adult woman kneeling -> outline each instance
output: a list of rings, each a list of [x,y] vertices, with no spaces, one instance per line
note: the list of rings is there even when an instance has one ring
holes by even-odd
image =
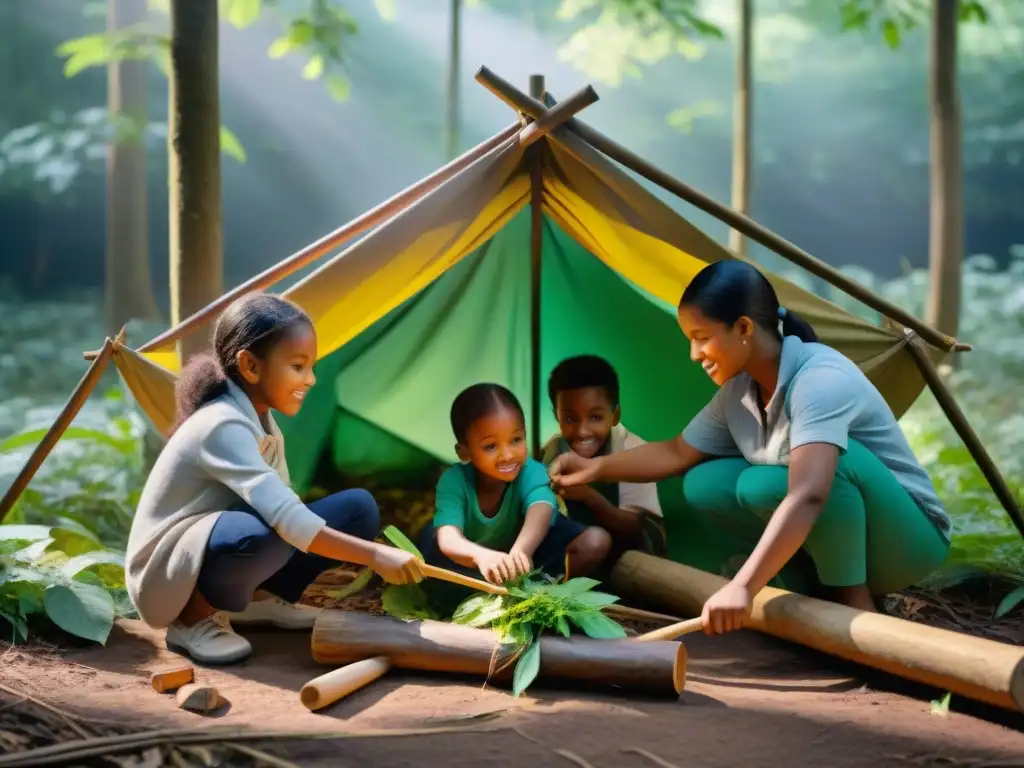
[[[780,306],[773,287],[757,269],[741,261],[719,261],[704,268],[687,287],[679,303],[678,322],[691,344],[691,356],[720,388],[677,438],[590,460],[571,452],[561,455],[548,469],[554,487],[571,487],[596,481],[649,482],[683,474],[684,499],[690,510],[716,527],[746,534],[753,549],[734,577],[705,603],[702,616],[705,631],[714,634],[741,628],[751,613],[752,599],[801,548],[813,559],[819,581],[833,600],[864,610],[876,611],[874,597],[912,585],[938,568],[948,553],[951,524],[930,479],[915,458],[887,403],[855,363],[819,341],[809,324]]]

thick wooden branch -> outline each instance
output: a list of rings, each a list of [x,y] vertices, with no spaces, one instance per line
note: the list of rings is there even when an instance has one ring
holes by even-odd
[[[1014,711],[1024,711],[1024,648],[916,623],[877,613],[872,613],[766,586],[754,598],[749,628],[920,683]],[[727,583],[727,579],[677,563],[631,550],[623,555],[613,570],[610,583],[617,594],[639,598],[691,615],[699,614],[708,598]]]
[[[317,663],[337,666],[380,656],[386,657],[394,667],[419,670],[473,675],[485,679],[492,664],[492,656],[498,648],[497,669],[509,662],[512,649],[499,646],[496,633],[489,629],[478,629],[437,621],[406,621],[348,611],[327,609],[320,613],[313,630],[311,647],[313,658]],[[600,640],[583,637],[545,637],[540,640],[540,680],[596,684],[602,687],[615,686],[625,690],[675,696],[684,689],[686,652],[683,644],[669,641],[637,642],[630,640]],[[506,683],[511,679],[514,664],[509,664],[491,680]]]

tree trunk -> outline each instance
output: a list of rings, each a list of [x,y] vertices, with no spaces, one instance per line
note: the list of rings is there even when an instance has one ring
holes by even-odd
[[[929,247],[930,286],[926,319],[929,324],[948,335],[955,336],[958,330],[961,294],[961,274],[964,246],[963,237],[961,118],[957,78],[957,50],[958,0],[933,0],[931,40],[931,190]]]
[[[171,64],[169,118],[169,200],[171,320],[172,327],[222,294],[222,253],[219,91],[218,74],[218,4],[209,0],[171,0]],[[179,343],[179,353],[183,361],[209,345],[209,326],[205,325]]]
[[[148,240],[146,149],[144,135],[147,118],[147,62],[139,60],[127,60],[108,64],[108,112],[115,125],[131,122],[133,128],[128,136],[115,134],[108,148],[106,190],[107,195],[105,277],[105,319],[108,333],[115,333],[131,319],[156,320],[159,316],[151,281]],[[147,17],[147,0],[108,0],[108,31],[113,32],[145,21]]]
[[[739,35],[736,52],[736,89],[734,97],[732,190],[731,208],[745,215],[749,215],[751,177],[751,124],[752,120],[751,61],[752,0],[738,0],[739,24]],[[747,253],[747,240],[738,230],[730,229],[729,248],[744,258]]]
[[[450,17],[448,71],[445,135],[446,139],[446,156],[449,161],[457,157],[459,144],[459,84],[461,21],[461,0],[451,0]]]

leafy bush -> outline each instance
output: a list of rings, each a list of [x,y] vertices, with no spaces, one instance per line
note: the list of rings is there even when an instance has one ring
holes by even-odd
[[[58,627],[75,636],[105,644],[116,616],[133,616],[133,609],[124,588],[124,562],[122,553],[105,548],[88,530],[81,527],[55,527],[32,525],[2,525],[0,529],[0,622],[8,625],[12,642],[23,642],[28,639],[30,623],[44,615]]]
[[[133,411],[118,389],[112,389],[77,419],[42,465],[29,487],[24,491],[6,519],[7,523],[54,525],[83,530],[106,546],[124,548],[144,478],[142,438],[145,427],[141,416]],[[45,426],[38,426],[38,420],[34,420],[31,427],[0,441],[0,477],[10,480],[20,470],[32,449],[40,442],[55,415],[46,410]]]
[[[1008,267],[1000,270],[992,258],[979,255],[968,260],[964,267],[961,317],[958,337],[974,346],[973,352],[957,355],[957,367],[945,377],[948,384],[975,431],[1005,477],[1016,498],[1024,500],[1024,416],[1019,409],[1024,378],[1024,274],[1024,245],[1013,249]],[[926,389],[900,421],[915,453],[930,476],[955,525],[952,548],[946,568],[936,576],[936,583],[954,581],[971,572],[969,565],[1014,581],[1024,580],[1024,542],[932,394]],[[922,318],[925,314],[927,271],[910,271],[898,280],[882,281],[864,270],[847,269],[847,273],[882,296]],[[837,291],[827,298],[851,311],[876,321],[878,316]]]

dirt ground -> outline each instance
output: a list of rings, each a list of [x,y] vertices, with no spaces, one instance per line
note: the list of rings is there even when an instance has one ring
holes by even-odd
[[[148,682],[149,671],[178,657],[165,650],[162,635],[133,620],[117,624],[105,648],[27,647],[0,652],[0,753],[18,751],[17,730],[3,718],[36,706],[26,695],[53,706],[96,733],[142,729],[232,726],[267,731],[355,733],[363,737],[328,740],[310,738],[261,744],[259,748],[302,766],[564,766],[642,768],[673,766],[940,766],[970,768],[1024,767],[1024,720],[994,711],[965,707],[954,697],[948,716],[931,714],[930,700],[942,692],[897,688],[894,681],[746,630],[716,639],[692,634],[685,641],[689,653],[687,689],[678,700],[647,700],[613,694],[569,692],[534,687],[518,700],[502,690],[482,687],[482,681],[394,671],[325,711],[310,713],[299,702],[298,691],[307,680],[326,671],[311,660],[308,632],[244,631],[254,644],[254,657],[242,666],[219,669],[197,668],[198,680],[215,685],[231,702],[227,709],[207,718],[177,709],[171,694],[155,694]],[[373,736],[376,729],[412,729],[428,733]]]

